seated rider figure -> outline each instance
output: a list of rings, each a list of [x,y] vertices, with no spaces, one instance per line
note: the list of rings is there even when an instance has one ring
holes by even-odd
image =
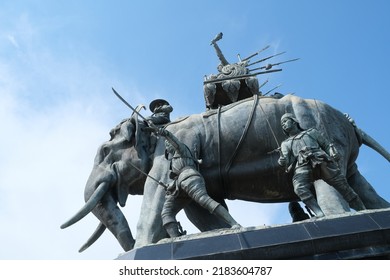
[[[146,119],[149,120],[154,124],[157,125],[162,125],[166,124],[170,122],[170,114],[173,110],[172,106],[166,100],[162,99],[156,99],[151,102],[149,106],[150,111],[154,113]]]
[[[287,170],[294,169],[293,181],[294,191],[298,196],[314,213],[318,217],[323,217],[324,214],[311,190],[315,180],[321,179],[336,189],[344,198],[349,203],[350,207],[356,210],[362,210],[366,209],[360,198],[350,186],[338,166],[336,162],[339,158],[339,155],[331,143],[317,130],[313,128],[304,130],[300,127],[299,123],[293,114],[287,113],[281,117],[281,124],[283,131],[290,137],[281,143],[281,152],[278,161],[279,165],[285,167]]]

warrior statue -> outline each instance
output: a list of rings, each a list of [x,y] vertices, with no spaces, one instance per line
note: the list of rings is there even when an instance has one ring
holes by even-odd
[[[348,184],[346,179],[337,165],[337,161],[339,156],[334,146],[317,130],[313,128],[303,130],[300,126],[298,121],[292,113],[286,113],[281,118],[281,123],[283,131],[290,137],[281,143],[281,154],[278,160],[279,165],[285,167],[287,171],[294,169],[293,181],[294,191],[301,200],[314,212],[317,217],[323,217],[324,214],[311,191],[315,180],[321,179],[336,189],[344,198],[349,203],[350,207],[356,210],[362,210],[366,209],[362,201],[352,188]]]
[[[169,177],[175,181],[167,189],[167,193],[161,214],[163,225],[170,237],[176,237],[181,236],[180,227],[175,217],[177,213],[190,203],[192,200],[210,212],[223,220],[233,228],[239,228],[241,227],[221,204],[217,202],[208,195],[204,179],[197,168],[198,162],[188,147],[167,130],[161,128],[156,131],[158,135],[165,137],[165,143],[166,149],[165,156],[170,162],[170,172]]]

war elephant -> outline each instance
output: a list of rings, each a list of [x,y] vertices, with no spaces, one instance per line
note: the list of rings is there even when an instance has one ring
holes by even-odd
[[[65,228],[77,222],[91,212],[101,221],[91,237],[79,250],[81,252],[87,248],[100,237],[107,227],[111,231],[125,251],[132,249],[135,241],[132,234],[125,217],[117,204],[124,208],[128,195],[142,195],[145,181],[145,176],[139,170],[146,172],[150,171],[150,163],[148,151],[150,137],[140,137],[141,127],[146,125],[136,119],[135,114],[132,117],[124,120],[110,131],[111,139],[100,146],[97,151],[94,162],[92,171],[87,181],[84,193],[84,198],[86,203],[75,215],[60,227]],[[137,107],[137,112],[141,109]]]
[[[341,112],[322,102],[288,95],[280,99],[256,96],[217,109],[179,119],[165,127],[190,148],[195,156],[201,160],[200,171],[205,180],[209,195],[225,206],[225,199],[237,199],[255,202],[272,203],[298,201],[291,182],[291,174],[279,167],[277,161],[279,155],[276,151],[282,141],[286,138],[280,126],[280,117],[286,112],[294,113],[303,128],[316,127],[329,137],[338,150],[341,157],[339,165],[351,186],[369,209],[390,207],[389,203],[378,194],[359,172],[355,162],[362,142],[375,148],[390,161],[390,155],[369,137],[354,126]],[[85,248],[98,238],[105,227],[111,230],[125,251],[135,247],[139,247],[157,242],[168,235],[162,227],[161,212],[165,196],[165,189],[159,182],[169,183],[169,162],[165,157],[164,139],[151,135],[149,130],[143,130],[144,123],[132,118],[122,128],[126,133],[127,137],[121,145],[114,145],[116,137],[99,148],[94,167],[86,187],[86,207],[62,227],[68,226],[92,211],[102,223],[83,248]],[[325,214],[349,211],[347,204],[333,188],[321,181],[316,181],[317,198]],[[143,194],[143,199],[135,243],[125,219],[117,206],[117,201],[122,207],[128,194]],[[199,230],[204,231],[227,226],[223,222],[200,207],[193,203],[184,208],[186,215]],[[101,185],[105,186],[104,190],[96,194]]]

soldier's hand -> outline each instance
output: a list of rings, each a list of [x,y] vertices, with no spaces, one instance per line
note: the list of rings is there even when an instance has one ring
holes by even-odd
[[[338,153],[334,154],[333,153],[332,157],[334,161],[338,162],[340,159],[340,154]]]
[[[336,160],[336,162],[340,160],[340,155],[339,153],[333,144],[330,144],[330,146],[329,151],[330,155],[335,162]]]
[[[287,166],[287,162],[286,158],[282,157],[281,156],[278,160],[278,164],[282,167],[286,167]]]
[[[348,113],[344,113],[344,115],[353,126],[356,127],[356,124],[354,120]]]
[[[168,133],[165,129],[161,127],[162,128],[158,128],[157,130],[157,134],[163,136],[167,136],[168,134]]]

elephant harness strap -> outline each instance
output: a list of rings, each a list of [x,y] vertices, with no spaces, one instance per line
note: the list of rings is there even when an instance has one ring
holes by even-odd
[[[220,125],[221,107],[218,108],[218,144],[219,164],[219,172],[224,193],[225,197],[228,197],[229,193],[229,172],[235,158],[246,136],[253,118],[259,98],[259,95],[253,95],[253,104],[245,126],[242,134],[236,147],[229,160],[222,171],[221,162],[221,132]]]

